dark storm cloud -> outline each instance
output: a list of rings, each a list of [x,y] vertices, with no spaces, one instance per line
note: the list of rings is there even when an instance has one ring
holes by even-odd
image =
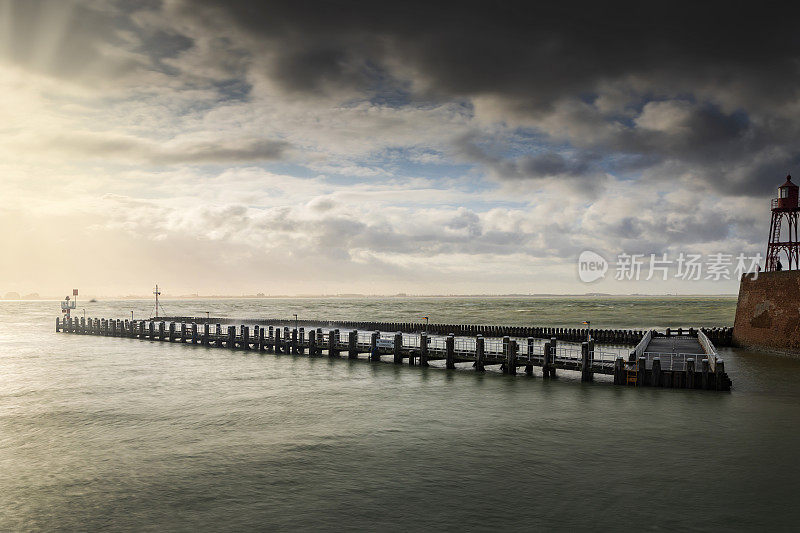
[[[8,2],[0,8],[5,36],[0,52],[5,59],[64,78],[94,74],[112,79],[151,70],[183,77],[188,85],[207,75],[222,99],[248,99],[254,79],[267,79],[289,94],[369,101],[392,106],[423,106],[452,101],[473,102],[480,119],[537,130],[540,139],[528,154],[512,150],[487,151],[476,142],[473,150],[458,142],[453,149],[500,179],[519,180],[557,177],[589,182],[600,172],[659,180],[680,180],[688,186],[731,195],[766,195],[787,173],[800,167],[800,151],[795,140],[800,134],[800,39],[791,14],[774,6],[749,2],[613,2],[415,2],[319,1],[181,0],[132,2],[88,0],[79,3],[35,0]],[[278,157],[276,145],[218,149],[180,155],[156,154],[156,159],[211,161],[210,153],[223,162]],[[132,54],[108,54],[109,46],[129,50]]]
[[[403,2],[328,1],[315,3],[284,1],[195,0],[183,3],[177,15],[231,36],[250,54],[251,75],[265,76],[288,92],[313,95],[343,92],[373,98],[400,91],[411,102],[488,98],[496,105],[498,121],[525,122],[552,138],[553,147],[567,143],[585,153],[569,156],[556,152],[513,159],[498,171],[497,161],[475,158],[501,176],[513,179],[549,175],[592,176],[597,152],[637,161],[655,172],[678,172],[694,186],[708,187],[725,194],[764,194],[790,166],[799,162],[794,140],[798,134],[800,39],[793,18],[776,7],[748,2],[659,3]],[[663,109],[662,124],[638,122],[651,102],[678,102],[674,109]],[[680,120],[670,124],[669,115],[679,113]]]
[[[589,93],[602,81],[637,74],[668,81],[667,76],[677,76],[672,82],[714,80],[716,73],[729,73],[729,83],[746,82],[746,88],[755,89],[761,99],[780,100],[796,95],[784,74],[796,72],[798,41],[791,18],[744,2],[659,4],[638,2],[621,3],[441,2],[404,2],[330,1],[314,2],[272,1],[259,4],[245,0],[195,0],[186,3],[186,12],[205,6],[212,15],[227,16],[238,28],[259,39],[280,44],[279,60],[272,65],[277,78],[295,90],[315,90],[327,83],[352,83],[369,79],[352,76],[395,58],[419,71],[432,85],[448,95],[490,93],[520,96],[532,108],[547,106],[568,92],[578,95]]]

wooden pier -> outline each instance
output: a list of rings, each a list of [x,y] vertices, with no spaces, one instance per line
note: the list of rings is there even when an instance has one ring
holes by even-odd
[[[443,361],[446,369],[455,369],[457,364],[468,363],[477,371],[484,371],[487,366],[498,365],[503,373],[514,375],[521,371],[532,378],[536,368],[543,378],[555,378],[560,370],[580,372],[581,381],[591,382],[595,374],[611,376],[614,384],[624,385],[721,390],[730,390],[731,382],[724,370],[724,363],[717,355],[712,343],[702,331],[681,331],[673,340],[695,339],[698,353],[652,350],[666,348],[657,339],[673,337],[672,332],[661,334],[652,331],[644,332],[637,340],[635,349],[627,354],[611,347],[603,347],[594,339],[578,344],[561,340],[555,336],[544,338],[511,336],[487,337],[480,333],[474,336],[439,335],[424,331],[409,332],[361,331],[357,329],[298,327],[275,325],[228,324],[192,321],[139,320],[56,318],[56,331],[73,334],[133,338],[151,341],[186,343],[195,345],[281,354],[358,358],[365,354],[370,361],[381,361],[381,357],[390,356],[393,363],[426,366],[432,361]]]
[[[633,346],[639,343],[646,331],[626,329],[569,328],[526,326],[481,325],[461,324],[400,322],[321,320],[297,320],[277,318],[240,318],[235,320],[219,317],[166,316],[159,319],[167,322],[206,323],[234,324],[241,323],[253,325],[291,327],[318,327],[347,330],[417,333],[423,331],[431,335],[450,335],[472,337],[480,335],[499,338],[506,337],[548,339],[555,338],[560,341],[581,342],[589,336],[598,343]],[[711,328],[686,328],[674,330],[694,335],[700,330],[717,346],[732,346],[732,327],[713,327]]]

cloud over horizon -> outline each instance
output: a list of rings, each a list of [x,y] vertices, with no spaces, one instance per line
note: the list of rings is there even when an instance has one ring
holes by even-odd
[[[212,290],[256,291],[267,278],[281,277],[294,292],[430,292],[445,285],[455,292],[583,292],[572,269],[579,251],[662,253],[684,251],[763,252],[768,224],[768,197],[800,161],[799,42],[790,16],[744,3],[595,3],[463,2],[455,3],[324,1],[314,3],[177,0],[130,2],[94,0],[63,2],[38,0],[4,2],[0,8],[0,85],[7,96],[0,106],[4,135],[0,166],[12,202],[0,208],[0,217],[27,224],[27,239],[8,235],[2,244],[23,256],[0,263],[7,290],[25,291],[72,283],[23,250],[31,238],[42,240],[42,251],[68,251],[71,237],[48,237],[47,225],[67,224],[87,255],[72,275],[91,271],[93,235],[118,234],[108,254],[141,254],[135,273],[119,292],[156,278]],[[733,284],[678,286],[681,291],[734,292]],[[177,266],[183,259],[193,262],[191,280],[180,279]],[[677,290],[667,283],[632,291]]]

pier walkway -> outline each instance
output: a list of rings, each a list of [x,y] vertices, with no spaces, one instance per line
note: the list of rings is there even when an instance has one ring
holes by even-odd
[[[688,353],[697,354],[704,353],[702,348],[697,338],[687,337],[658,337],[651,340],[646,349],[646,352],[661,353]]]
[[[410,333],[315,328],[268,326],[242,324],[238,326],[205,323],[167,322],[162,320],[72,319],[61,320],[56,318],[56,331],[76,334],[134,338],[151,341],[186,343],[195,345],[281,354],[320,356],[325,352],[330,358],[345,355],[352,360],[366,354],[366,359],[377,362],[388,356],[393,363],[426,366],[432,361],[444,361],[446,369],[455,369],[457,364],[468,363],[477,371],[484,371],[487,366],[498,365],[503,373],[515,375],[520,368],[530,377],[538,367],[543,378],[554,378],[561,369],[580,372],[582,381],[592,381],[594,374],[613,376],[614,384],[644,386],[730,390],[731,383],[724,369],[724,364],[702,332],[695,332],[700,348],[705,344],[711,350],[691,355],[669,353],[676,358],[674,362],[663,353],[645,351],[654,339],[664,335],[652,331],[646,332],[627,359],[621,349],[601,346],[593,340],[574,345],[554,338],[545,339],[512,337],[492,338],[479,334],[474,337],[434,336],[426,332]],[[695,366],[696,359],[703,362],[700,367]]]

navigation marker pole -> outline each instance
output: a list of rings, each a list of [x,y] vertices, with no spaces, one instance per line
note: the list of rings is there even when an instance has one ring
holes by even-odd
[[[155,296],[155,318],[158,318],[159,302],[159,296],[161,293],[157,284],[156,283],[153,293]]]

